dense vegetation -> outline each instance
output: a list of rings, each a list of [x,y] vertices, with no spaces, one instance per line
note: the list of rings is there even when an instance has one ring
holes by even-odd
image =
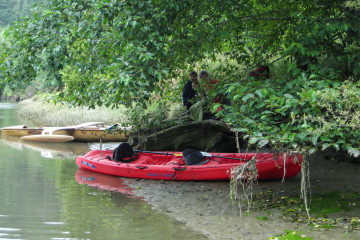
[[[36,7],[31,16],[7,29],[5,33],[6,43],[0,48],[0,73],[1,85],[10,91],[17,91],[35,83],[41,91],[56,91],[56,101],[64,101],[74,106],[81,105],[92,107],[99,105],[114,107],[123,104],[137,109],[155,102],[171,102],[180,103],[180,91],[189,70],[207,68],[213,76],[222,82],[210,97],[226,90],[233,104],[220,113],[226,121],[247,140],[258,147],[270,146],[280,149],[310,153],[330,147],[346,150],[352,155],[358,156],[360,148],[359,97],[360,91],[359,80],[360,61],[359,30],[360,1],[318,0],[292,1],[286,0],[227,0],[196,1],[192,0],[118,1],[102,0],[50,0]],[[271,77],[248,77],[249,72],[261,64],[270,65]],[[167,104],[160,104],[164,110]]]

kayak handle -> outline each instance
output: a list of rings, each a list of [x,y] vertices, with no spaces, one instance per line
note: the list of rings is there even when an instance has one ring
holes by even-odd
[[[174,167],[173,170],[178,171],[182,171],[188,169],[185,167]]]
[[[149,167],[145,166],[136,166],[136,168],[141,169],[147,169]]]

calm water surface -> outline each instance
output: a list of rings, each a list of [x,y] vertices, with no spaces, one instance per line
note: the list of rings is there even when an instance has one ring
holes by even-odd
[[[101,175],[79,170],[75,163],[75,157],[88,151],[94,145],[85,143],[41,144],[23,142],[16,138],[1,136],[0,143],[0,239],[131,239],[207,239],[205,236],[187,229],[184,224],[154,210],[146,202],[131,195],[133,191],[120,178]],[[8,103],[0,103],[0,127],[27,124],[16,118],[16,104]]]

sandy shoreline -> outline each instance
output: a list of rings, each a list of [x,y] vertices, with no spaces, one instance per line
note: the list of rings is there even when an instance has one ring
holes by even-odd
[[[220,240],[224,239],[266,239],[284,233],[285,230],[293,230],[300,231],[305,235],[317,239],[342,239],[345,237],[348,239],[360,239],[360,231],[356,230],[345,235],[346,229],[329,229],[331,230],[318,229],[302,224],[293,223],[284,221],[281,217],[281,212],[277,210],[273,210],[264,212],[250,212],[248,215],[244,210],[241,210],[238,204],[233,204],[229,198],[230,189],[228,181],[206,182],[188,182],[144,180],[126,179],[128,185],[133,188],[136,196],[144,198],[145,201],[152,205],[154,209],[162,212],[179,221],[186,223],[187,227],[200,232],[212,239]],[[317,156],[310,159],[310,167],[311,189],[313,194],[332,190],[347,191],[360,191],[360,164],[356,164],[347,162],[340,162],[341,159],[325,160],[321,157]],[[291,194],[300,194],[300,187],[301,177],[299,175],[294,178],[284,181],[267,181],[259,182],[254,192],[273,190],[278,193]],[[268,220],[258,220],[265,216]]]

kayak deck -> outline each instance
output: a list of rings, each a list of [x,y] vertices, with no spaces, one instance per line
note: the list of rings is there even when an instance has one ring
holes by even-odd
[[[181,152],[137,153],[135,155],[135,160],[130,163],[116,162],[104,158],[108,156],[112,157],[113,151],[105,151],[95,150],[88,153],[84,156],[80,156],[76,160],[77,165],[81,168],[100,173],[117,176],[139,178],[170,180],[219,180],[230,179],[231,175],[231,169],[247,162],[256,156],[256,163],[258,171],[258,179],[262,180],[269,179],[277,179],[293,177],[297,175],[301,168],[301,156],[287,156],[283,154],[276,155],[271,153],[245,153],[241,154],[235,153],[210,153],[214,156],[205,158],[206,162],[200,165],[186,165]],[[238,158],[236,159],[225,159],[221,157]],[[282,157],[286,157],[285,161]]]

